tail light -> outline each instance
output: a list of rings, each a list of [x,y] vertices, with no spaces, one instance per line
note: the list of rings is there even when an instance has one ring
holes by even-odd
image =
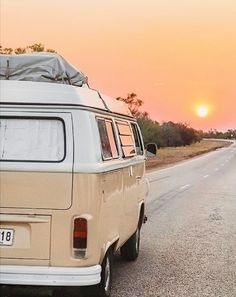
[[[84,218],[75,218],[74,221],[73,239],[73,243],[74,255],[76,257],[82,258],[80,257],[85,257],[86,253],[87,245],[87,220]]]

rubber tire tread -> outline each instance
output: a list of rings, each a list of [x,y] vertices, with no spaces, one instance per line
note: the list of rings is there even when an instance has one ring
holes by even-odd
[[[138,239],[140,242],[140,229],[138,228],[135,232],[127,241],[121,248],[120,250],[122,258],[123,258],[128,261],[134,261],[138,258],[139,252],[139,242],[138,245],[138,252],[136,249],[136,232],[139,232],[139,239]]]

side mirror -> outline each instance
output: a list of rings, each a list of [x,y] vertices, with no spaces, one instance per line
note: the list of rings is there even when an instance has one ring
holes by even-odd
[[[148,143],[146,147],[146,155],[148,158],[155,157],[157,153],[157,145],[154,143]]]

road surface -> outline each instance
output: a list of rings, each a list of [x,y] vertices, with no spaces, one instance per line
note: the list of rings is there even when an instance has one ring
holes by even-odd
[[[148,221],[143,228],[140,255],[137,261],[133,263],[126,263],[116,256],[113,284],[113,297],[200,297],[236,297],[236,142],[234,145],[163,170],[156,171],[148,174],[151,186],[148,206]]]

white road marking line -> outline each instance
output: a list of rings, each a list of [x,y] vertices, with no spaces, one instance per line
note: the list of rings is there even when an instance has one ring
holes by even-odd
[[[225,164],[223,163],[221,164],[222,168]]]
[[[210,177],[208,176],[210,175],[206,175],[202,177],[207,178]]]
[[[188,184],[186,185],[185,185],[181,187],[180,186],[180,190],[183,190],[191,186]]]
[[[219,168],[215,168],[215,171],[219,171]]]

